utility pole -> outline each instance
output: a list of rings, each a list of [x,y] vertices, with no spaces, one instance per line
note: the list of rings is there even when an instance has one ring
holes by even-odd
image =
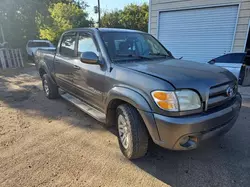
[[[3,30],[2,25],[3,24],[0,24],[0,28],[2,37],[3,43],[5,43],[5,39]]]
[[[100,29],[101,25],[101,18],[99,17],[101,17],[100,13],[101,15],[100,10],[100,0],[98,0],[98,25]]]

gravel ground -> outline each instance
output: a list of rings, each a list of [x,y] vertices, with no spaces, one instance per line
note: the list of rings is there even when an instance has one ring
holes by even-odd
[[[106,129],[98,122],[62,99],[54,100],[47,100],[41,90],[41,82],[33,66],[20,70],[10,70],[6,72],[0,71],[0,186],[6,187],[23,186],[91,186],[95,187],[104,186],[108,187],[145,186],[181,186],[185,187],[206,186],[250,186],[250,88],[241,88],[244,96],[244,101],[240,116],[236,124],[230,132],[222,138],[206,142],[196,150],[185,152],[175,152],[166,150],[154,145],[146,157],[132,162],[124,158],[120,152],[114,129]]]

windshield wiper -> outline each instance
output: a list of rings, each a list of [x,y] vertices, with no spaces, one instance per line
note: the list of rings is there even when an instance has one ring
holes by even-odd
[[[157,56],[168,57],[168,55],[161,53],[149,53],[149,55]]]
[[[148,60],[152,60],[152,58],[140,55],[124,54],[126,55],[118,54],[115,56],[120,57],[130,57],[135,58]]]

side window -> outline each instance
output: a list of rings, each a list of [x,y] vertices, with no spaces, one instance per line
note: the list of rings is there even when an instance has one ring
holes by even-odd
[[[243,63],[244,58],[243,60],[244,56],[245,58],[245,54],[243,53],[234,53],[236,54],[231,54],[230,53],[228,62],[231,63]]]
[[[215,63],[228,63],[229,55],[227,54],[222,56],[221,56],[217,58],[215,58]]]
[[[66,56],[71,57],[75,57],[75,53],[74,51],[75,49],[76,35],[75,33],[72,33],[64,35],[61,43],[60,50],[60,54]]]
[[[82,33],[81,32],[79,36],[78,47],[78,56],[82,55],[81,54],[81,53],[86,52],[93,52],[98,55],[98,51],[94,41],[90,35]]]
[[[243,59],[245,55],[246,54],[240,53],[238,54],[236,53],[232,54],[227,54],[217,58],[215,60],[216,63],[242,63],[244,59]]]

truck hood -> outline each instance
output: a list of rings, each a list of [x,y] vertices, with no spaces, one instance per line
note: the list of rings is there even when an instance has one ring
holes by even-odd
[[[162,60],[146,61],[139,61],[127,63],[123,63],[119,64],[119,65],[129,69],[143,73],[149,75],[162,79],[168,82],[173,85],[176,89],[180,89],[187,88],[194,89],[202,92],[206,90],[209,91],[210,87],[221,84],[227,82],[236,80],[233,74],[227,70],[213,65],[181,60],[177,59],[160,59]]]

